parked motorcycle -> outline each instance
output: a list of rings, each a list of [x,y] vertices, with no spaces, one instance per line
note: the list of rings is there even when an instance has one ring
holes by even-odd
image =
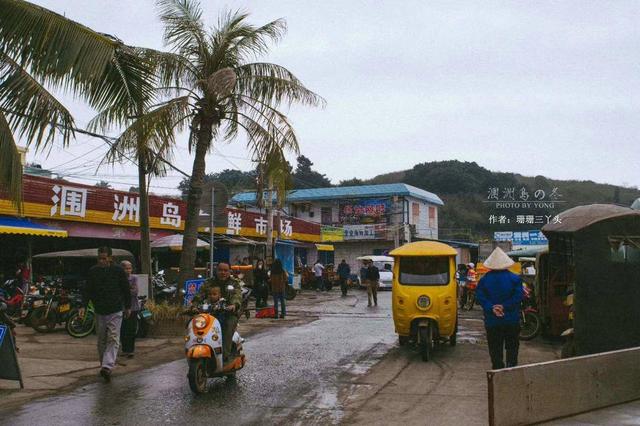
[[[20,317],[22,308],[24,301],[24,292],[20,285],[19,279],[8,279],[0,287],[0,296],[6,305],[6,309],[5,314],[12,318],[18,319]]]
[[[177,286],[174,284],[170,285],[166,284],[164,270],[162,270],[153,276],[152,280],[154,291],[154,299],[156,302],[160,302],[169,300],[175,297],[177,289]]]
[[[45,303],[44,296],[37,292],[35,293],[30,293],[25,296],[19,321],[18,322],[27,326],[31,328],[31,317],[34,310]]]
[[[244,341],[236,330],[233,336],[232,352],[229,360],[225,365],[223,362],[222,337],[222,326],[217,318],[226,315],[227,305],[226,300],[222,299],[217,303],[211,306],[206,302],[198,307],[198,311],[189,322],[187,326],[187,334],[185,338],[185,350],[189,368],[188,379],[191,390],[195,393],[205,393],[207,389],[207,382],[208,378],[225,376],[231,379],[235,377],[236,371],[242,369],[245,364],[245,357],[242,345]]]
[[[78,308],[81,304],[81,296],[77,293],[68,293],[62,286],[59,281],[52,284],[48,289],[47,293],[44,297],[44,304],[34,309],[30,317],[31,327],[37,331],[43,333],[52,331],[59,324],[64,324],[67,320],[74,308]]]
[[[78,338],[86,337],[95,332],[96,324],[96,316],[94,306],[90,301],[85,310],[84,316],[80,316],[80,311],[81,306],[77,306],[67,319],[65,326],[67,333],[73,337]]]
[[[533,291],[526,283],[523,283],[523,294],[524,294],[521,306],[520,317],[520,334],[519,336],[520,340],[530,340],[536,337],[541,332],[541,320],[535,303]]]

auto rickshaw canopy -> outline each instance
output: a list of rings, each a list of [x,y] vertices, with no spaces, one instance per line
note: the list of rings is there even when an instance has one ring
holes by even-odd
[[[419,241],[406,244],[391,251],[389,255],[393,257],[412,256],[457,256],[457,251],[449,245],[435,241]]]

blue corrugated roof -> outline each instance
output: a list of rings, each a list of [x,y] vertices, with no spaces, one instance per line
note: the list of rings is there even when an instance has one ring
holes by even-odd
[[[294,190],[287,193],[287,202],[317,201],[322,200],[353,198],[365,198],[397,196],[410,196],[437,205],[444,205],[443,201],[436,195],[432,193],[404,183],[396,183],[392,184],[370,185],[341,187],[332,187]],[[246,192],[235,195],[230,202],[233,204],[253,204],[256,200],[256,192]]]

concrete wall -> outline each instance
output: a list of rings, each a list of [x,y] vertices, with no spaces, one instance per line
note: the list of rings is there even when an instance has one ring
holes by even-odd
[[[640,347],[610,352],[487,372],[488,381],[489,421],[490,425],[524,425],[572,415],[640,398]]]

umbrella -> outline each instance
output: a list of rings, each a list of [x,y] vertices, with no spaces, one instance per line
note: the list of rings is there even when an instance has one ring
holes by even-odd
[[[151,243],[151,249],[160,249],[167,248],[174,251],[181,251],[183,243],[183,234],[176,234],[157,239]],[[198,239],[197,242],[197,248],[209,248],[209,243],[205,241]]]

